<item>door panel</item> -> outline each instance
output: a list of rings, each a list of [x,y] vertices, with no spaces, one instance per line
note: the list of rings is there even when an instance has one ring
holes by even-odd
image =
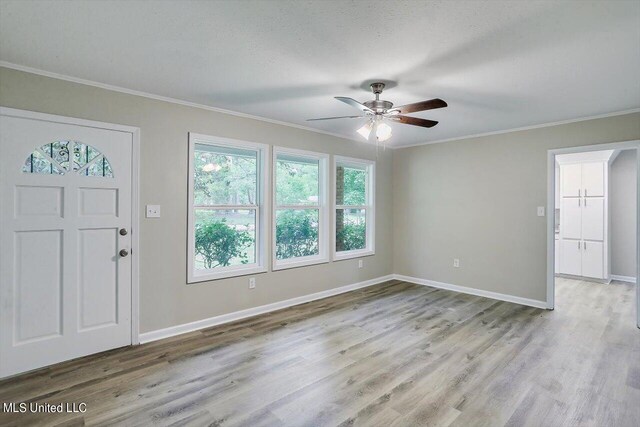
[[[575,239],[581,239],[582,235],[582,198],[562,198],[560,229],[562,238]]]
[[[561,239],[561,245],[560,274],[581,275],[582,271],[581,266],[582,262],[581,257],[581,242],[578,240],[573,240]]]
[[[584,192],[583,196],[590,197],[604,197],[604,170],[605,164],[601,162],[596,162],[594,163],[585,163],[581,166],[583,167],[582,178]]]
[[[62,318],[61,307],[63,289],[62,284],[62,266],[63,254],[61,230],[48,230],[46,231],[23,231],[14,233],[15,243],[13,254],[15,273],[14,281],[15,299],[16,303],[13,322],[16,326],[14,341],[17,345],[24,344],[34,340],[41,341],[48,338],[59,337],[62,331],[61,322]]]
[[[28,186],[15,186],[15,218],[28,217],[37,217],[50,216],[62,218],[63,194],[63,187]]]
[[[562,188],[562,197],[578,197],[581,195],[582,181],[582,168],[580,164],[570,164],[561,166]]]
[[[122,237],[117,231],[121,228],[131,229],[132,133],[25,118],[0,116],[0,308],[0,377],[10,375],[96,352],[131,344],[131,259],[118,255],[121,249],[131,250],[131,232]]]
[[[79,212],[79,216],[103,216],[118,217],[118,188],[79,188]]]
[[[80,304],[79,327],[81,331],[87,329],[117,323],[117,259],[114,255],[117,251],[117,228],[111,229],[97,229],[79,230],[79,278]]]
[[[603,254],[603,242],[597,242],[585,241],[582,256],[582,276],[600,279],[604,279],[604,270],[603,265],[604,261]]]
[[[582,240],[591,240],[604,241],[604,198],[590,197],[584,199],[583,203],[584,205],[582,211]]]

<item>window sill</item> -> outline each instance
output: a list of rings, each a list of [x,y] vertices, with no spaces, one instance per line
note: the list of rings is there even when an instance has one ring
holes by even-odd
[[[192,273],[188,279],[188,284],[224,279],[254,274],[265,273],[268,271],[266,267],[260,266],[251,266],[253,267],[235,269],[217,272],[213,272]]]
[[[299,258],[293,258],[286,260],[276,261],[274,260],[272,268],[273,271],[276,271],[294,268],[328,263],[329,259],[326,257],[318,258],[320,257],[303,257]]]
[[[333,255],[333,260],[338,261],[350,259],[363,257],[375,255],[375,250],[364,250],[355,250],[351,251],[335,252]]]

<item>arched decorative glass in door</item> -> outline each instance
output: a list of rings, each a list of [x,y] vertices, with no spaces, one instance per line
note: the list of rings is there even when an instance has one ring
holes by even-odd
[[[84,176],[105,177],[113,178],[113,171],[108,160],[100,151],[89,145],[78,141],[56,141],[44,145],[34,150],[27,158],[22,168],[23,173],[30,173],[60,175],[73,172],[77,173]]]

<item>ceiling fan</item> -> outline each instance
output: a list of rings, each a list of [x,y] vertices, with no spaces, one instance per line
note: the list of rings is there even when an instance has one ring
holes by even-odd
[[[391,137],[392,129],[384,120],[428,128],[435,126],[439,122],[420,118],[405,116],[404,114],[440,108],[447,107],[447,103],[439,98],[405,105],[394,108],[392,102],[384,100],[380,100],[379,98],[385,86],[383,82],[375,82],[370,85],[372,91],[375,95],[375,100],[368,101],[361,103],[349,97],[336,97],[334,98],[356,108],[361,111],[364,115],[356,116],[344,116],[309,119],[306,121],[314,121],[340,119],[345,119],[368,118],[367,123],[356,131],[368,141],[372,131],[378,141],[382,142],[387,140]]]

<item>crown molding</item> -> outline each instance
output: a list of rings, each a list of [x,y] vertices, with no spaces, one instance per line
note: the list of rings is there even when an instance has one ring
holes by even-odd
[[[394,147],[395,148],[407,148],[419,146],[469,139],[515,132],[537,129],[573,123],[597,119],[624,115],[636,113],[640,112],[640,108],[635,108],[633,109],[625,110],[602,114],[598,115],[588,116],[560,121],[539,124],[502,130],[488,132],[468,135],[463,136],[424,142]]]
[[[48,71],[0,60],[0,67],[16,70],[42,76],[61,80],[90,86],[112,91],[156,100],[181,105],[215,112],[264,122],[298,129],[331,136],[355,142],[363,142],[355,137],[351,138],[335,133],[321,130],[288,122],[281,121],[268,118],[225,109],[164,96],[99,82],[94,81]]]
[[[331,136],[342,139],[355,142],[364,142],[356,137],[351,138],[340,134],[291,123],[220,108],[169,97],[98,82],[21,65],[2,60],[0,60],[0,67],[6,68],[75,83],[86,85],[117,92],[161,101],[215,112],[264,122],[298,129]],[[404,145],[397,145],[387,144],[386,147],[394,150],[426,145],[469,139],[542,128],[596,119],[636,113],[640,112],[640,108],[632,109],[559,121],[481,133]]]

